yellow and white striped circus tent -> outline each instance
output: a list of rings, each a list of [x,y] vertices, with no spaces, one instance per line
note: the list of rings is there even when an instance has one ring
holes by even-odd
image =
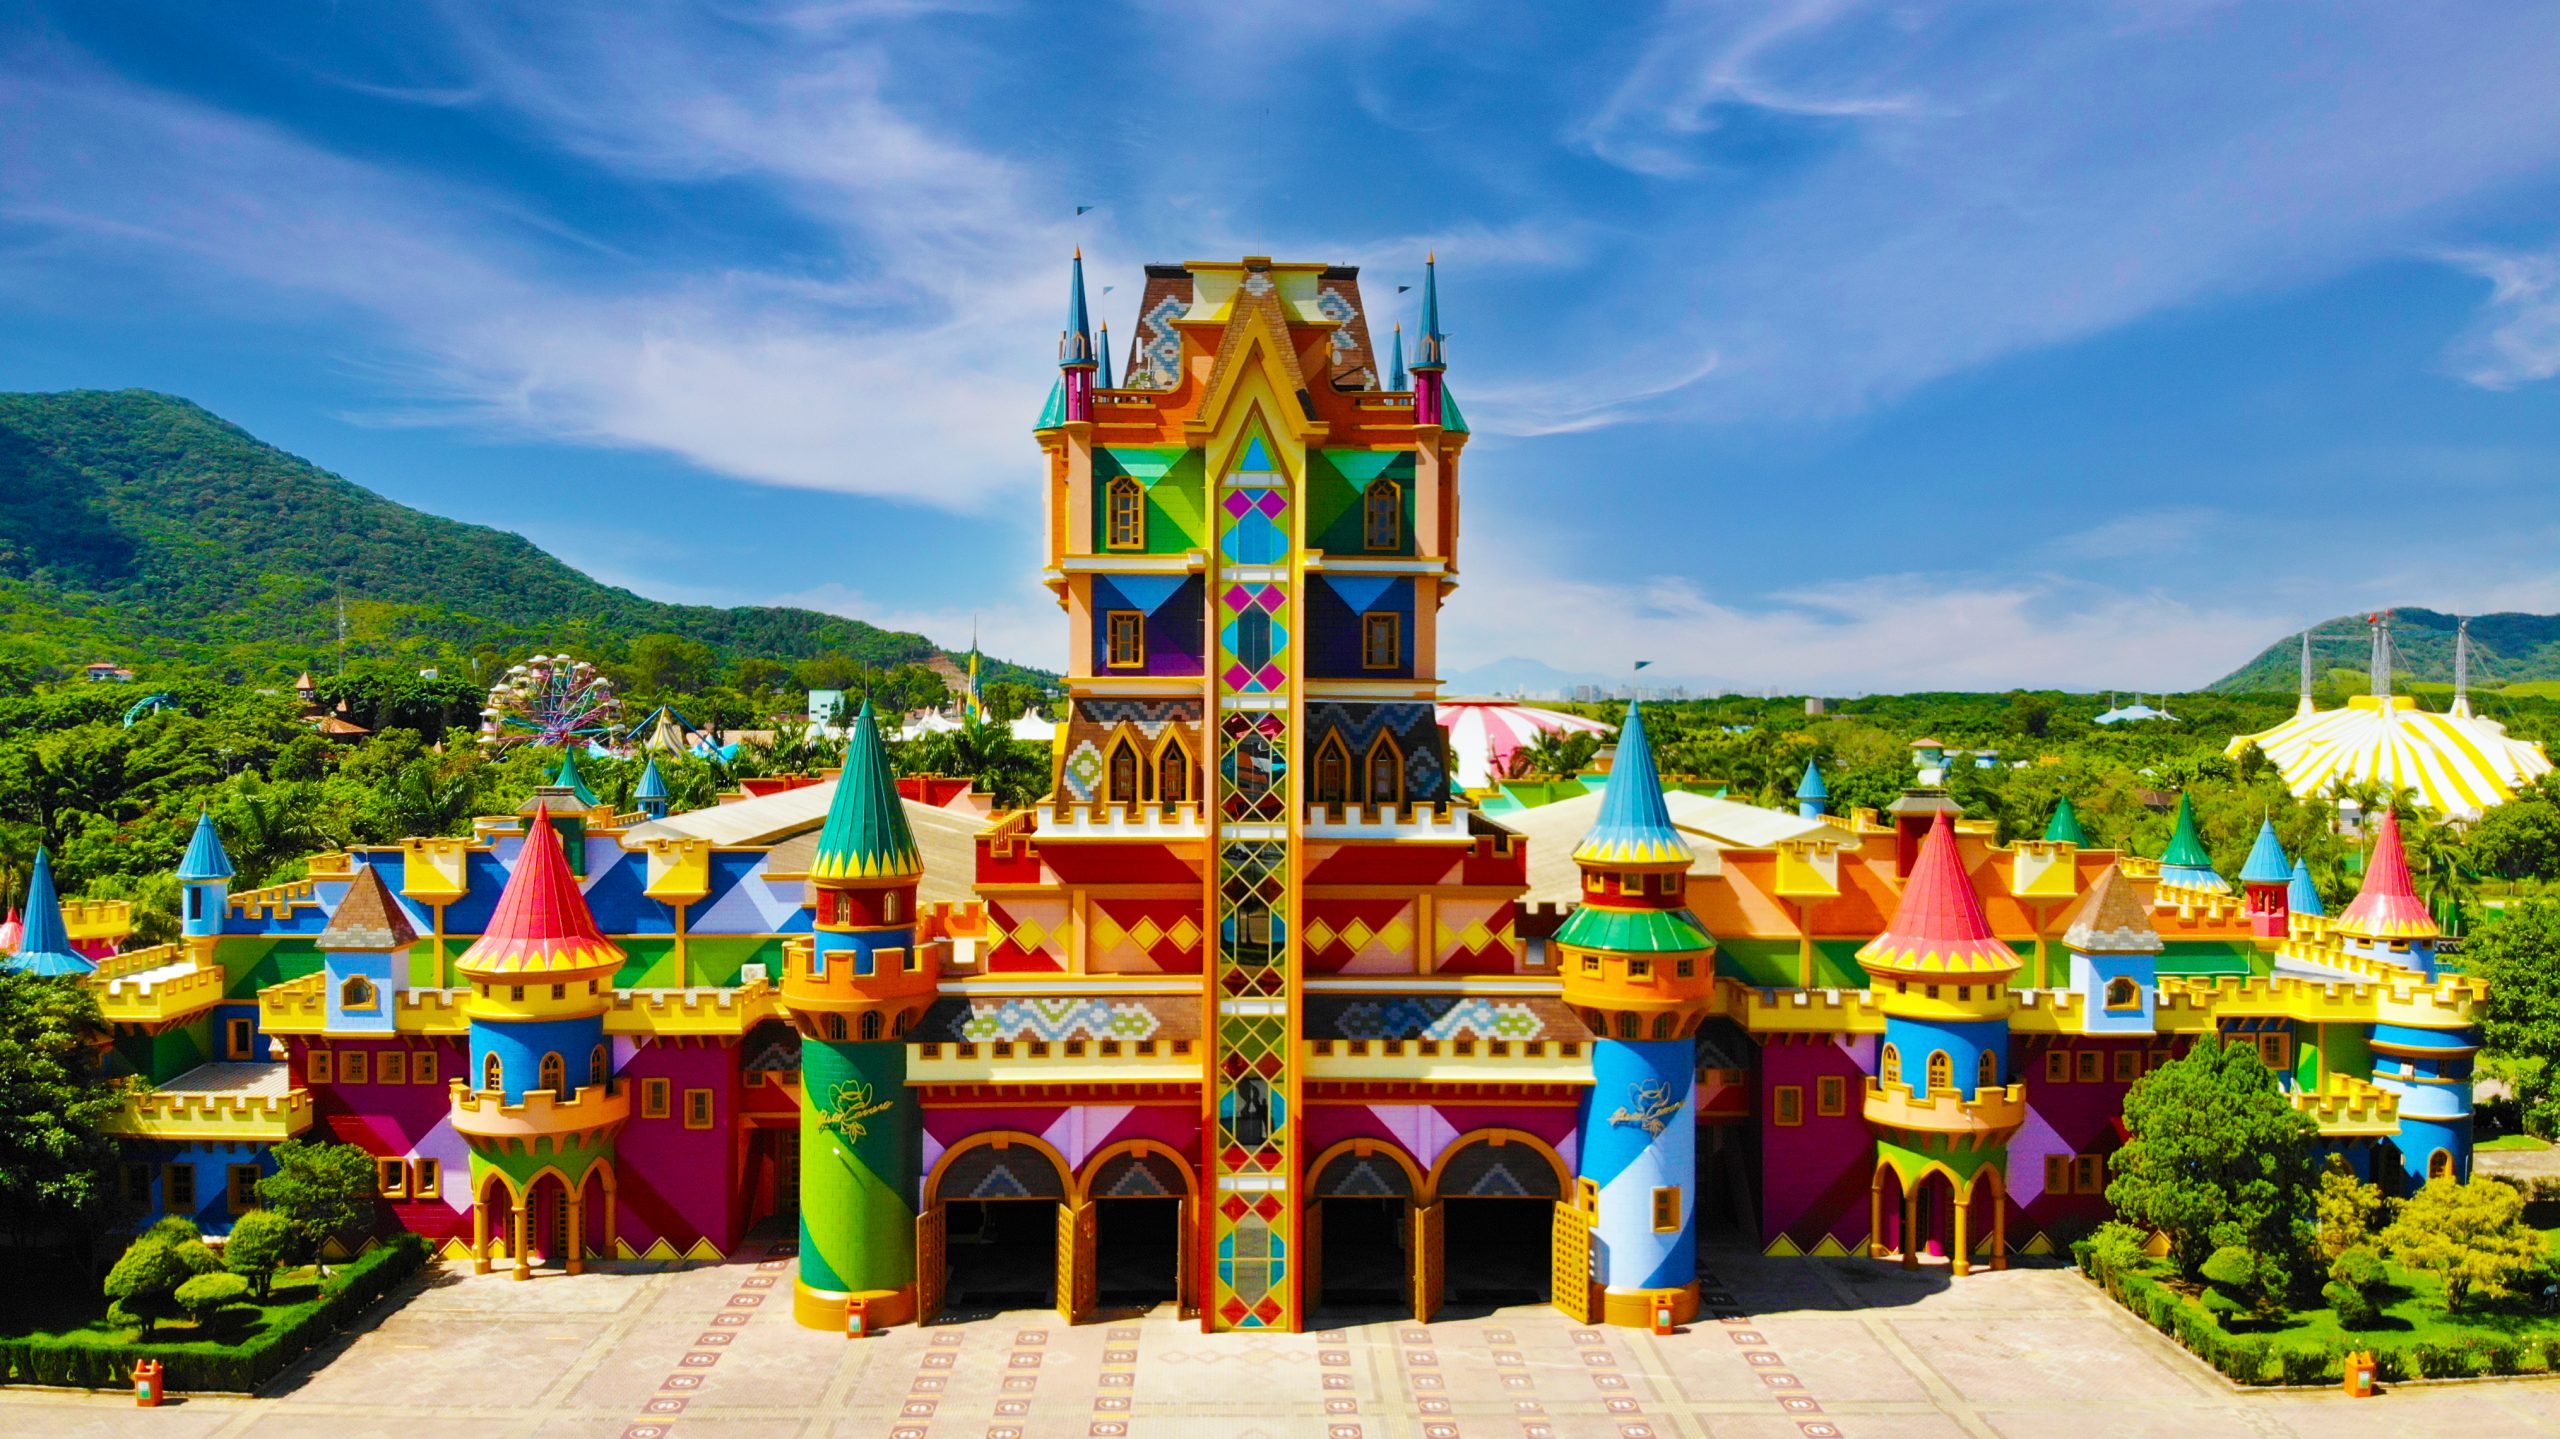
[[[2233,738],[2225,753],[2235,758],[2253,743],[2274,763],[2291,793],[2304,799],[2321,795],[2337,782],[2413,789],[2425,805],[2446,818],[2470,818],[2513,797],[2517,789],[2554,769],[2541,744],[2511,739],[2501,724],[2473,716],[2460,699],[2449,712],[2427,712],[2412,697],[2358,695],[2342,708],[2320,712],[2306,701],[2296,715],[2268,731]]]

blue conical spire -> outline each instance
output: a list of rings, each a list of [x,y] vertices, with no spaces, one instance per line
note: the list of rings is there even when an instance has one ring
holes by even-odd
[[[2309,873],[2306,860],[2298,857],[2294,862],[2290,874],[2286,909],[2294,916],[2324,917],[2325,912],[2318,890]]]
[[[1394,326],[1391,365],[1386,388],[1391,391],[1403,391],[1409,387],[1405,361],[1400,321]]]
[[[1436,253],[1427,258],[1420,322],[1422,332],[1412,368],[1418,371],[1446,369],[1445,338],[1441,331],[1436,286]]]
[[[652,755],[647,760],[634,792],[634,799],[664,801],[672,798]]]
[[[2286,855],[2272,824],[2271,817],[2262,818],[2262,825],[2239,876],[2243,884],[2286,884],[2294,873],[2292,863]]]
[[[1070,300],[1066,325],[1061,337],[1060,354],[1061,368],[1095,364],[1095,358],[1080,249],[1077,248],[1072,263]]]
[[[1695,854],[1670,820],[1660,779],[1638,705],[1631,701],[1626,721],[1621,727],[1597,821],[1572,856],[1577,863],[1589,865],[1687,863]]]
[[[63,919],[47,850],[39,846],[29,884],[22,940],[15,955],[6,962],[10,970],[48,976],[84,975],[94,971],[94,964],[72,948]]]
[[[1810,760],[1795,792],[1795,797],[1800,800],[1825,800],[1829,798],[1827,787],[1819,771],[1817,762]]]
[[[182,882],[195,882],[229,880],[236,873],[208,811],[202,812],[175,876]]]
[[[1115,388],[1112,366],[1110,336],[1106,319],[1099,327],[1099,337],[1095,345],[1095,352],[1099,362],[1098,385],[1102,388]]]

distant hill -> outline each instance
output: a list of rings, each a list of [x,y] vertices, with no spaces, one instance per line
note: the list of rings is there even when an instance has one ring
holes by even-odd
[[[2560,615],[2497,613],[2470,617],[2471,684],[2481,690],[2560,681]],[[2452,683],[2457,619],[2453,615],[2415,608],[2392,611],[2393,673],[2396,684]],[[2354,614],[2326,621],[2316,627],[2315,682],[2356,689],[2364,688],[2369,669],[2366,617]],[[2216,692],[2291,691],[2299,687],[2299,636],[2287,636],[2208,688]]]
[[[928,639],[813,610],[781,607],[726,608],[662,603],[596,581],[515,534],[412,510],[273,447],[186,400],[143,390],[0,394],[0,626],[18,659],[66,665],[104,658],[143,668],[156,661],[248,678],[317,664],[334,649],[337,605],[346,604],[353,652],[361,656],[447,663],[479,651],[558,649],[610,659],[641,634],[670,633],[711,645],[728,661],[752,656],[789,661],[835,652],[874,666],[950,659]],[[1010,664],[989,664],[987,678],[1042,678]]]

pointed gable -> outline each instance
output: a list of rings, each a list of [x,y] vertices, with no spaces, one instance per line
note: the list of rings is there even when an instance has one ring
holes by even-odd
[[[546,806],[538,807],[528,823],[525,842],[486,928],[457,961],[457,968],[471,975],[547,975],[619,967],[624,951],[601,935],[573,874]]]
[[[1644,727],[1640,706],[1631,702],[1617,741],[1616,751],[1595,824],[1572,855],[1576,863],[1588,866],[1677,864],[1687,866],[1695,854],[1669,818],[1657,768]]]
[[[314,943],[323,951],[346,952],[384,952],[407,949],[420,935],[404,908],[393,897],[379,870],[370,864],[357,866],[349,890]]]
[[[62,917],[48,852],[39,846],[29,884],[23,931],[16,953],[7,962],[9,970],[45,976],[77,976],[91,973],[96,965],[73,949]]]
[[[2084,954],[2158,954],[2165,948],[2152,917],[2152,906],[2137,882],[2125,875],[2119,867],[2110,863],[2091,886],[2079,916],[2063,935],[2065,946]]]
[[[2381,819],[2359,893],[2341,914],[2334,926],[2339,933],[2366,939],[2432,938],[2441,933],[2430,911],[2417,894],[2406,858],[2396,813],[2386,810]]]
[[[235,871],[208,812],[200,813],[198,823],[178,867],[176,877],[182,882],[224,881],[233,878]]]
[[[2013,972],[2020,966],[2016,954],[1993,934],[1978,895],[1963,865],[1951,819],[1943,810],[1935,815],[1893,917],[1884,930],[1859,950],[1858,959],[1871,969],[1905,970],[1966,975],[1997,975]]]
[[[895,785],[871,703],[866,699],[853,725],[846,757],[811,863],[810,877],[817,880],[878,880],[911,878],[922,874],[922,861]]]

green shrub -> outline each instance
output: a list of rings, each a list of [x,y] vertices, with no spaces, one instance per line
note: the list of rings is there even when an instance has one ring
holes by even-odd
[[[2306,1386],[2339,1381],[2342,1375],[2342,1352],[2312,1348],[2288,1347],[2277,1352],[2278,1365],[2283,1382],[2289,1385]]]
[[[2478,1341],[2475,1347],[2483,1372],[2496,1375],[2510,1375],[2520,1372],[2523,1366],[2524,1346],[2515,1340],[2499,1337]]]
[[[246,1298],[250,1289],[248,1281],[239,1275],[217,1271],[197,1275],[178,1286],[174,1294],[175,1301],[200,1327],[210,1328],[215,1315],[225,1308]]]
[[[2410,1374],[2405,1352],[2396,1348],[2382,1348],[2373,1351],[2376,1368],[2376,1379],[2387,1382],[2404,1380]]]
[[[2432,1378],[2464,1377],[2472,1372],[2472,1356],[2469,1346],[2456,1342],[2423,1341],[2409,1346],[2409,1356],[2416,1370],[2422,1377]]]
[[[2098,1228],[2087,1238],[2085,1250],[2075,1246],[2082,1268],[2094,1272],[2109,1272],[2140,1268],[2146,1257],[2147,1235],[2136,1226],[2119,1221],[2109,1221]],[[2092,1271],[2092,1263],[2099,1267]]]

